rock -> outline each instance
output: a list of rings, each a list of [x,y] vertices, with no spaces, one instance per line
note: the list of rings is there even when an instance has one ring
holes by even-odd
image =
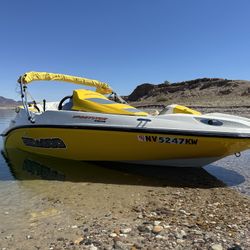
[[[126,234],[119,234],[120,238],[121,237],[127,238],[129,236]]]
[[[231,224],[233,225],[228,225],[229,228],[237,230],[238,228],[239,227],[235,224]]]
[[[158,214],[155,212],[151,212],[150,215],[150,217],[156,217]]]
[[[178,239],[181,239],[186,238],[186,234],[187,235],[185,231],[183,230],[181,230],[180,233],[178,232],[175,233],[175,237]]]
[[[84,239],[84,244],[87,245],[91,245],[92,244],[92,240],[90,239],[86,239],[85,241]]]
[[[227,250],[244,250],[241,248],[242,247],[236,244],[235,244],[231,247],[227,248]]]
[[[180,225],[190,228],[191,226],[188,222],[184,222]]]
[[[14,235],[13,234],[5,236],[5,239],[10,239],[14,237]]]
[[[141,225],[136,228],[141,232],[151,232],[151,228],[149,226]]]
[[[119,241],[121,241],[121,238],[118,236],[114,237],[113,240],[114,242]]]
[[[204,237],[206,240],[211,239],[214,237],[214,234],[210,232],[206,233]]]
[[[181,239],[177,239],[176,241],[178,244],[182,244],[185,243],[185,240]]]
[[[154,226],[152,230],[153,233],[160,233],[163,229],[163,227],[159,225],[158,226]]]
[[[158,234],[154,237],[157,239],[165,239],[165,237],[161,235]]]
[[[193,230],[194,234],[197,235],[203,235],[203,232],[199,230]]]
[[[171,226],[166,224],[164,224],[163,227],[164,229],[168,229],[172,227]]]
[[[30,235],[27,235],[26,238],[27,239],[31,239],[34,238]]]
[[[174,241],[172,243],[173,248],[174,247],[178,244]]]
[[[118,236],[120,233],[120,228],[115,228],[114,230],[114,234],[115,232]]]
[[[138,243],[134,243],[134,244],[131,249],[132,250],[133,247],[134,249],[133,250],[141,249],[144,247],[142,245]],[[139,237],[138,238],[139,240]]]
[[[201,238],[197,238],[199,239],[194,239],[194,241],[192,242],[197,243],[205,243],[205,240]]]
[[[156,211],[156,215],[162,215],[160,216],[164,215],[168,216],[172,214],[172,211],[171,211],[165,207],[159,207],[161,208],[157,208]]]
[[[131,228],[127,228],[119,230],[122,232],[120,233],[127,234],[129,233],[133,230]]]
[[[98,248],[92,244],[93,245],[90,245],[88,249],[91,250],[98,250]]]
[[[111,233],[109,236],[113,238],[118,236],[117,235],[116,233],[115,233]]]
[[[74,241],[74,244],[79,245],[83,244],[84,240],[84,238],[82,237],[79,238]]]
[[[74,242],[71,240],[67,242],[66,241],[66,246],[69,246],[67,245],[72,246],[74,245]]]
[[[191,213],[184,211],[186,210],[180,209],[179,212],[188,216],[192,214]]]
[[[75,229],[79,227],[76,225],[71,226],[72,229]]]
[[[212,250],[223,250],[223,248],[221,244],[212,244],[209,249]]]
[[[160,225],[161,221],[154,221],[153,225],[154,223],[154,226],[156,226]]]
[[[218,202],[213,203],[214,206],[217,206],[221,204]]]
[[[185,231],[183,230],[181,230],[180,233],[182,235],[182,239],[183,238],[187,235]]]
[[[128,250],[129,249],[127,245],[124,243],[120,241],[116,241],[114,245],[114,249],[117,250]]]
[[[104,245],[103,250],[113,250],[113,246],[108,245]]]

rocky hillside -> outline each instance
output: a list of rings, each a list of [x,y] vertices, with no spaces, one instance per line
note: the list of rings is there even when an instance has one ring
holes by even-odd
[[[0,107],[14,107],[21,104],[19,103],[21,102],[16,102],[15,100],[6,98],[1,96],[0,97]]]
[[[166,104],[175,103],[194,106],[195,105],[204,105],[202,106],[210,105],[219,106],[242,105],[250,105],[250,81],[238,80],[232,80],[217,78],[202,78],[193,80],[170,84],[167,81],[162,84],[155,85],[149,83],[145,83],[136,87],[136,88],[130,95],[126,97],[127,101],[134,104]]]

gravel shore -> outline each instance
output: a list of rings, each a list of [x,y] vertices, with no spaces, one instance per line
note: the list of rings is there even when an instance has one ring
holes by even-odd
[[[89,183],[81,183],[59,182],[46,183],[42,182],[25,184],[25,188],[35,189],[36,193],[30,200],[23,200],[22,195],[17,203],[21,204],[22,208],[2,209],[0,216],[1,223],[0,228],[0,249],[108,249],[128,249],[132,250],[139,249],[207,249],[217,250],[224,249],[231,250],[250,249],[250,201],[249,197],[241,194],[235,190],[226,187],[220,182],[215,180],[197,179],[193,180],[193,185],[187,184],[192,179],[188,178],[183,174],[184,181],[181,186],[161,183],[154,185],[138,185],[128,185]]]
[[[235,250],[244,249],[249,249],[250,245],[249,230],[249,200],[246,198],[239,198],[235,192],[229,192],[225,189],[201,190],[175,189],[153,190],[148,190],[145,204],[141,204],[133,207],[127,212],[120,211],[120,214],[110,212],[102,218],[98,218],[90,223],[77,226],[76,233],[80,236],[74,240],[62,237],[53,242],[50,246],[54,248],[85,249],[147,249],[210,249],[214,250],[227,249]]]

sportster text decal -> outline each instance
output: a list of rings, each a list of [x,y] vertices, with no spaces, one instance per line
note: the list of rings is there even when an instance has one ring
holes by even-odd
[[[75,115],[71,118],[75,118],[89,120],[96,122],[104,122],[102,123],[106,122],[107,118],[105,117],[88,116],[80,115]]]
[[[25,137],[22,137],[22,139],[23,143],[27,146],[35,147],[48,148],[66,148],[66,146],[63,141],[59,138],[45,138],[37,139]]]
[[[169,137],[152,136],[148,135],[138,135],[137,137],[138,141],[145,142],[163,143],[172,144],[184,144],[193,145],[197,145],[198,141],[198,139],[181,138]]]

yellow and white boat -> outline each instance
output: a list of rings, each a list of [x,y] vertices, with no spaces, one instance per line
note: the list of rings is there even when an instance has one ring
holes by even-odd
[[[16,109],[17,113],[15,119],[11,121],[10,125],[3,133],[5,148],[14,148],[36,154],[83,161],[120,161],[154,165],[200,167],[222,158],[250,148],[250,119],[218,113],[202,114],[196,111],[177,105],[171,105],[167,107],[157,116],[153,116],[139,110],[127,104],[112,90],[108,84],[94,80],[66,75],[41,72],[28,72],[19,78],[23,106]],[[95,87],[96,91],[80,89],[74,90],[73,95],[65,97],[58,103],[48,103],[30,105],[27,100],[27,86],[31,81],[48,80],[70,82]]]

